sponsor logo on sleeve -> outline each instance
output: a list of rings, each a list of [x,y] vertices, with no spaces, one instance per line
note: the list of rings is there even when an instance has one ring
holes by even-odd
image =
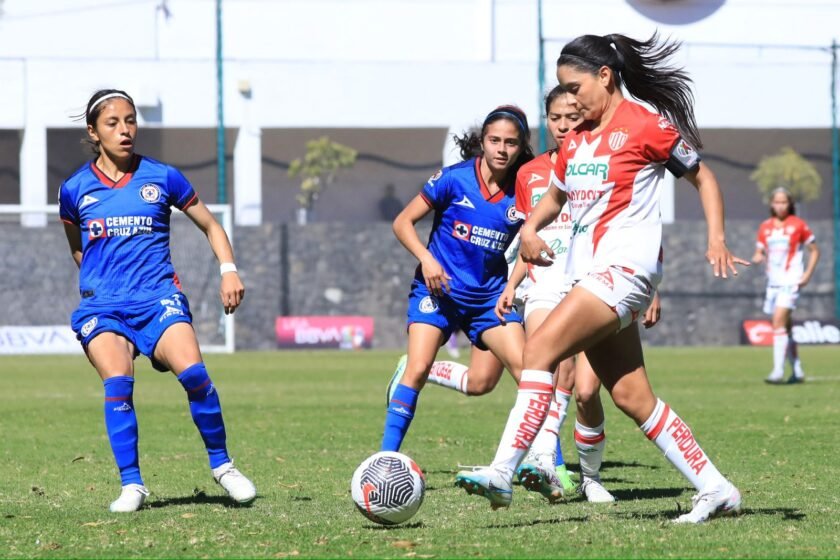
[[[428,185],[430,186],[434,186],[434,182],[438,180],[442,175],[442,170],[439,170],[431,176],[428,181]]]
[[[672,150],[672,157],[678,161],[687,169],[691,169],[699,162],[699,156],[695,149],[683,139],[680,139]]]

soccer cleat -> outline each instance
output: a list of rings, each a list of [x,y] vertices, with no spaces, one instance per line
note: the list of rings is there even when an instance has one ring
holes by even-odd
[[[564,488],[561,481],[557,476],[553,469],[546,469],[538,462],[533,463],[522,464],[517,471],[517,476],[521,485],[529,491],[540,492],[550,503],[554,503],[564,497]]]
[[[805,379],[804,375],[793,375],[787,379],[786,384],[796,384],[805,383]]]
[[[495,510],[504,507],[508,507],[512,500],[512,494],[511,477],[507,477],[497,469],[492,466],[472,471],[461,471],[456,475],[455,486],[463,488],[469,495],[476,494],[486,498],[490,501],[491,508]]]
[[[605,487],[601,484],[600,477],[595,478],[583,477],[578,492],[585,496],[588,501],[592,503],[610,503],[616,501],[614,496],[607,491]]]
[[[736,515],[740,512],[741,498],[739,490],[727,480],[723,485],[700,493],[692,497],[692,510],[688,513],[681,515],[673,521],[676,523],[689,523],[698,524],[719,516]]]
[[[404,374],[407,362],[407,354],[402,355],[392,376],[387,386],[386,393],[386,408],[390,406],[391,401],[396,388],[400,383]]]
[[[564,490],[564,495],[570,494],[576,490],[577,484],[573,481],[571,477],[571,473],[566,468],[565,464],[561,465],[557,465],[555,468],[555,472]]]
[[[235,501],[241,504],[251,502],[256,496],[256,489],[253,483],[238,470],[234,466],[232,462],[228,462],[212,470],[213,476],[216,482],[225,489],[229,496]]]
[[[129,484],[122,487],[121,493],[117,500],[110,504],[109,509],[111,512],[120,513],[134,512],[140,509],[149,493],[145,486],[137,484]]]
[[[764,381],[769,384],[780,385],[785,383],[784,379],[782,374],[777,374],[771,373]]]

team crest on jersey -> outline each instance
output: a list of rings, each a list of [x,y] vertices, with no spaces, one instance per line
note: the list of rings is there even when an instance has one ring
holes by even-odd
[[[152,183],[148,183],[143,185],[140,189],[140,195],[143,200],[149,203],[154,203],[161,199],[161,193],[160,188],[156,185]]]
[[[86,322],[81,328],[80,332],[83,337],[87,336],[91,333],[98,323],[98,317],[94,317]]]
[[[435,298],[429,296],[425,296],[420,302],[418,307],[420,312],[425,313],[431,313],[435,312],[438,308],[438,304]]]
[[[619,149],[624,145],[627,140],[629,136],[629,131],[625,128],[617,128],[611,132],[608,139],[608,143],[611,149],[615,151]]]
[[[92,219],[88,221],[89,240],[100,238],[105,236],[106,232],[105,223],[105,219]]]
[[[516,205],[510,205],[506,212],[506,217],[508,221],[512,223],[516,223],[519,219],[515,206]]]
[[[463,222],[455,221],[452,234],[456,238],[464,240],[469,240],[472,226]]]

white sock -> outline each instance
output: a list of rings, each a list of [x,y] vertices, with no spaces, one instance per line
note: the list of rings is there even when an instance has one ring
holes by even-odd
[[[523,370],[518,389],[516,401],[511,411],[492,465],[511,477],[534,441],[546,418],[552,401],[552,373],[538,370]]]
[[[774,349],[773,354],[773,370],[772,375],[775,377],[782,377],[784,372],[785,358],[788,350],[789,338],[785,329],[775,329],[773,335],[773,345]]]
[[[559,422],[557,429],[558,435],[566,419],[570,401],[572,396],[572,392],[561,388],[556,388],[554,394],[554,402],[556,403],[557,407]]]
[[[789,337],[787,357],[793,369],[794,375],[798,377],[804,377],[804,374],[798,352],[798,345],[793,337]]]
[[[578,453],[581,472],[582,476],[588,478],[598,478],[603,458],[603,454],[606,442],[605,440],[604,423],[594,427],[587,427],[576,420],[575,427],[575,442]]]
[[[700,491],[708,487],[723,484],[726,480],[714,465],[696,441],[688,425],[666,404],[657,398],[657,403],[650,417],[640,427],[647,437],[656,444],[670,462]]]
[[[432,366],[427,381],[436,385],[456,390],[467,395],[468,373],[468,367],[457,362],[447,361],[435,361]]]
[[[554,400],[552,400],[547,416],[540,430],[531,447],[531,453],[536,456],[549,456],[553,466],[556,459],[557,441],[559,437],[559,433],[566,418],[568,410],[568,406],[572,393],[561,388],[556,388],[554,394]]]

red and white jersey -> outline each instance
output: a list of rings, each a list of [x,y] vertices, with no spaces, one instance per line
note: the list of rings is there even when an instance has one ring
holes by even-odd
[[[548,267],[528,265],[528,276],[534,282],[551,282],[555,284],[567,284],[566,270],[571,234],[571,217],[567,203],[554,221],[538,232],[539,235],[554,252],[554,264]],[[539,201],[551,186],[551,175],[555,164],[551,160],[552,151],[540,155],[521,167],[517,174],[515,190],[515,203],[517,215],[522,219],[528,218]]]
[[[661,237],[660,190],[666,169],[678,177],[699,166],[700,157],[668,120],[635,103],[626,100],[621,102],[609,123],[599,133],[592,133],[592,122],[586,122],[567,136],[558,155],[551,182],[567,194],[572,223],[571,252],[567,272],[575,282],[592,270],[616,266],[644,279],[655,288],[661,279]]]
[[[766,220],[760,225],[757,236],[757,247],[763,249],[766,254],[766,271],[768,278],[768,286],[780,286],[797,285],[804,273],[804,245],[815,242],[815,236],[805,221],[793,215],[788,215],[781,223],[772,217]]]

